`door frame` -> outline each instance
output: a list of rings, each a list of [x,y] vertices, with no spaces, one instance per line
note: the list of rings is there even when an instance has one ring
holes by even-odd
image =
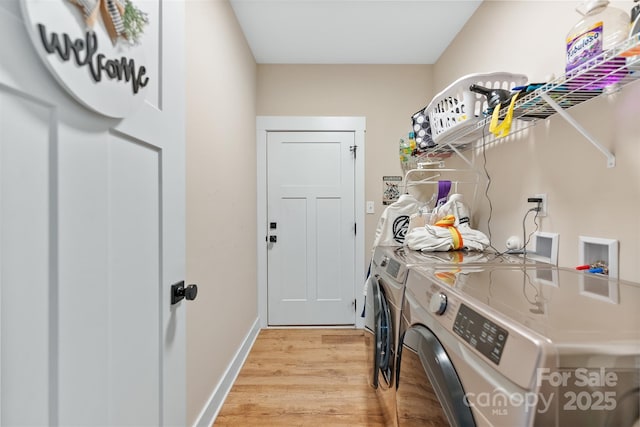
[[[296,131],[305,132],[320,131],[324,132],[339,131],[354,132],[354,138],[357,149],[354,182],[355,186],[354,203],[355,221],[357,230],[355,245],[355,262],[354,293],[356,301],[355,328],[364,328],[364,319],[359,315],[364,305],[364,296],[362,290],[366,277],[365,254],[365,199],[364,195],[365,179],[365,172],[364,168],[366,117],[304,116],[257,116],[256,122],[257,184],[257,276],[258,312],[261,328],[268,328],[267,267],[267,246],[266,237],[268,233],[267,204],[267,138],[268,132],[282,131]]]

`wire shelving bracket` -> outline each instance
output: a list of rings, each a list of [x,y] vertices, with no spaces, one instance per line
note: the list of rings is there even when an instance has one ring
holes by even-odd
[[[607,157],[607,167],[611,168],[615,166],[616,160],[614,155],[596,139],[579,123],[565,110],[560,107],[547,93],[542,92],[539,96],[543,99],[564,119],[576,129],[580,133],[593,145]]]
[[[608,168],[614,167],[616,163],[615,155],[604,146],[579,123],[567,110],[593,98],[615,92],[630,83],[640,80],[640,35],[636,34],[568,73],[529,92],[522,94],[515,103],[513,110],[513,125],[509,137],[535,124],[539,121],[557,114],[569,123],[606,157]],[[457,133],[450,138],[442,138],[432,150],[441,155],[456,153],[467,165],[472,163],[461,153],[475,146],[482,137],[492,117],[486,117],[463,134]],[[508,107],[502,107],[498,117],[503,118],[507,115]]]

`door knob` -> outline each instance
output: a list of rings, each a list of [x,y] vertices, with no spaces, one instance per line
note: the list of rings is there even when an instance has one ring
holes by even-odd
[[[195,300],[197,296],[198,290],[197,285],[193,284],[184,287],[184,281],[180,282],[176,283],[171,286],[171,306],[179,302],[183,299],[191,300]]]

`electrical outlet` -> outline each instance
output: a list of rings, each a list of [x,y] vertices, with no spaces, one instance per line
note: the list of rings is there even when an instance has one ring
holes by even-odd
[[[543,217],[547,216],[548,212],[547,198],[547,194],[545,193],[543,194],[535,194],[533,197],[542,199],[542,202],[540,204],[540,210],[538,213],[538,217]]]
[[[374,201],[367,201],[366,204],[366,210],[367,214],[374,214],[375,212],[375,205]]]

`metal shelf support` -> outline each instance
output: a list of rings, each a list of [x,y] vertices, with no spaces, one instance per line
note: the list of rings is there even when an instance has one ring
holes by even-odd
[[[471,168],[473,168],[473,163],[466,157],[462,154],[460,150],[458,150],[455,146],[450,143],[447,143],[448,146]]]
[[[546,92],[541,92],[539,96],[563,118],[579,132],[594,146],[607,157],[607,167],[610,168],[615,167],[616,160],[613,154],[597,140],[564,109],[557,104]]]

